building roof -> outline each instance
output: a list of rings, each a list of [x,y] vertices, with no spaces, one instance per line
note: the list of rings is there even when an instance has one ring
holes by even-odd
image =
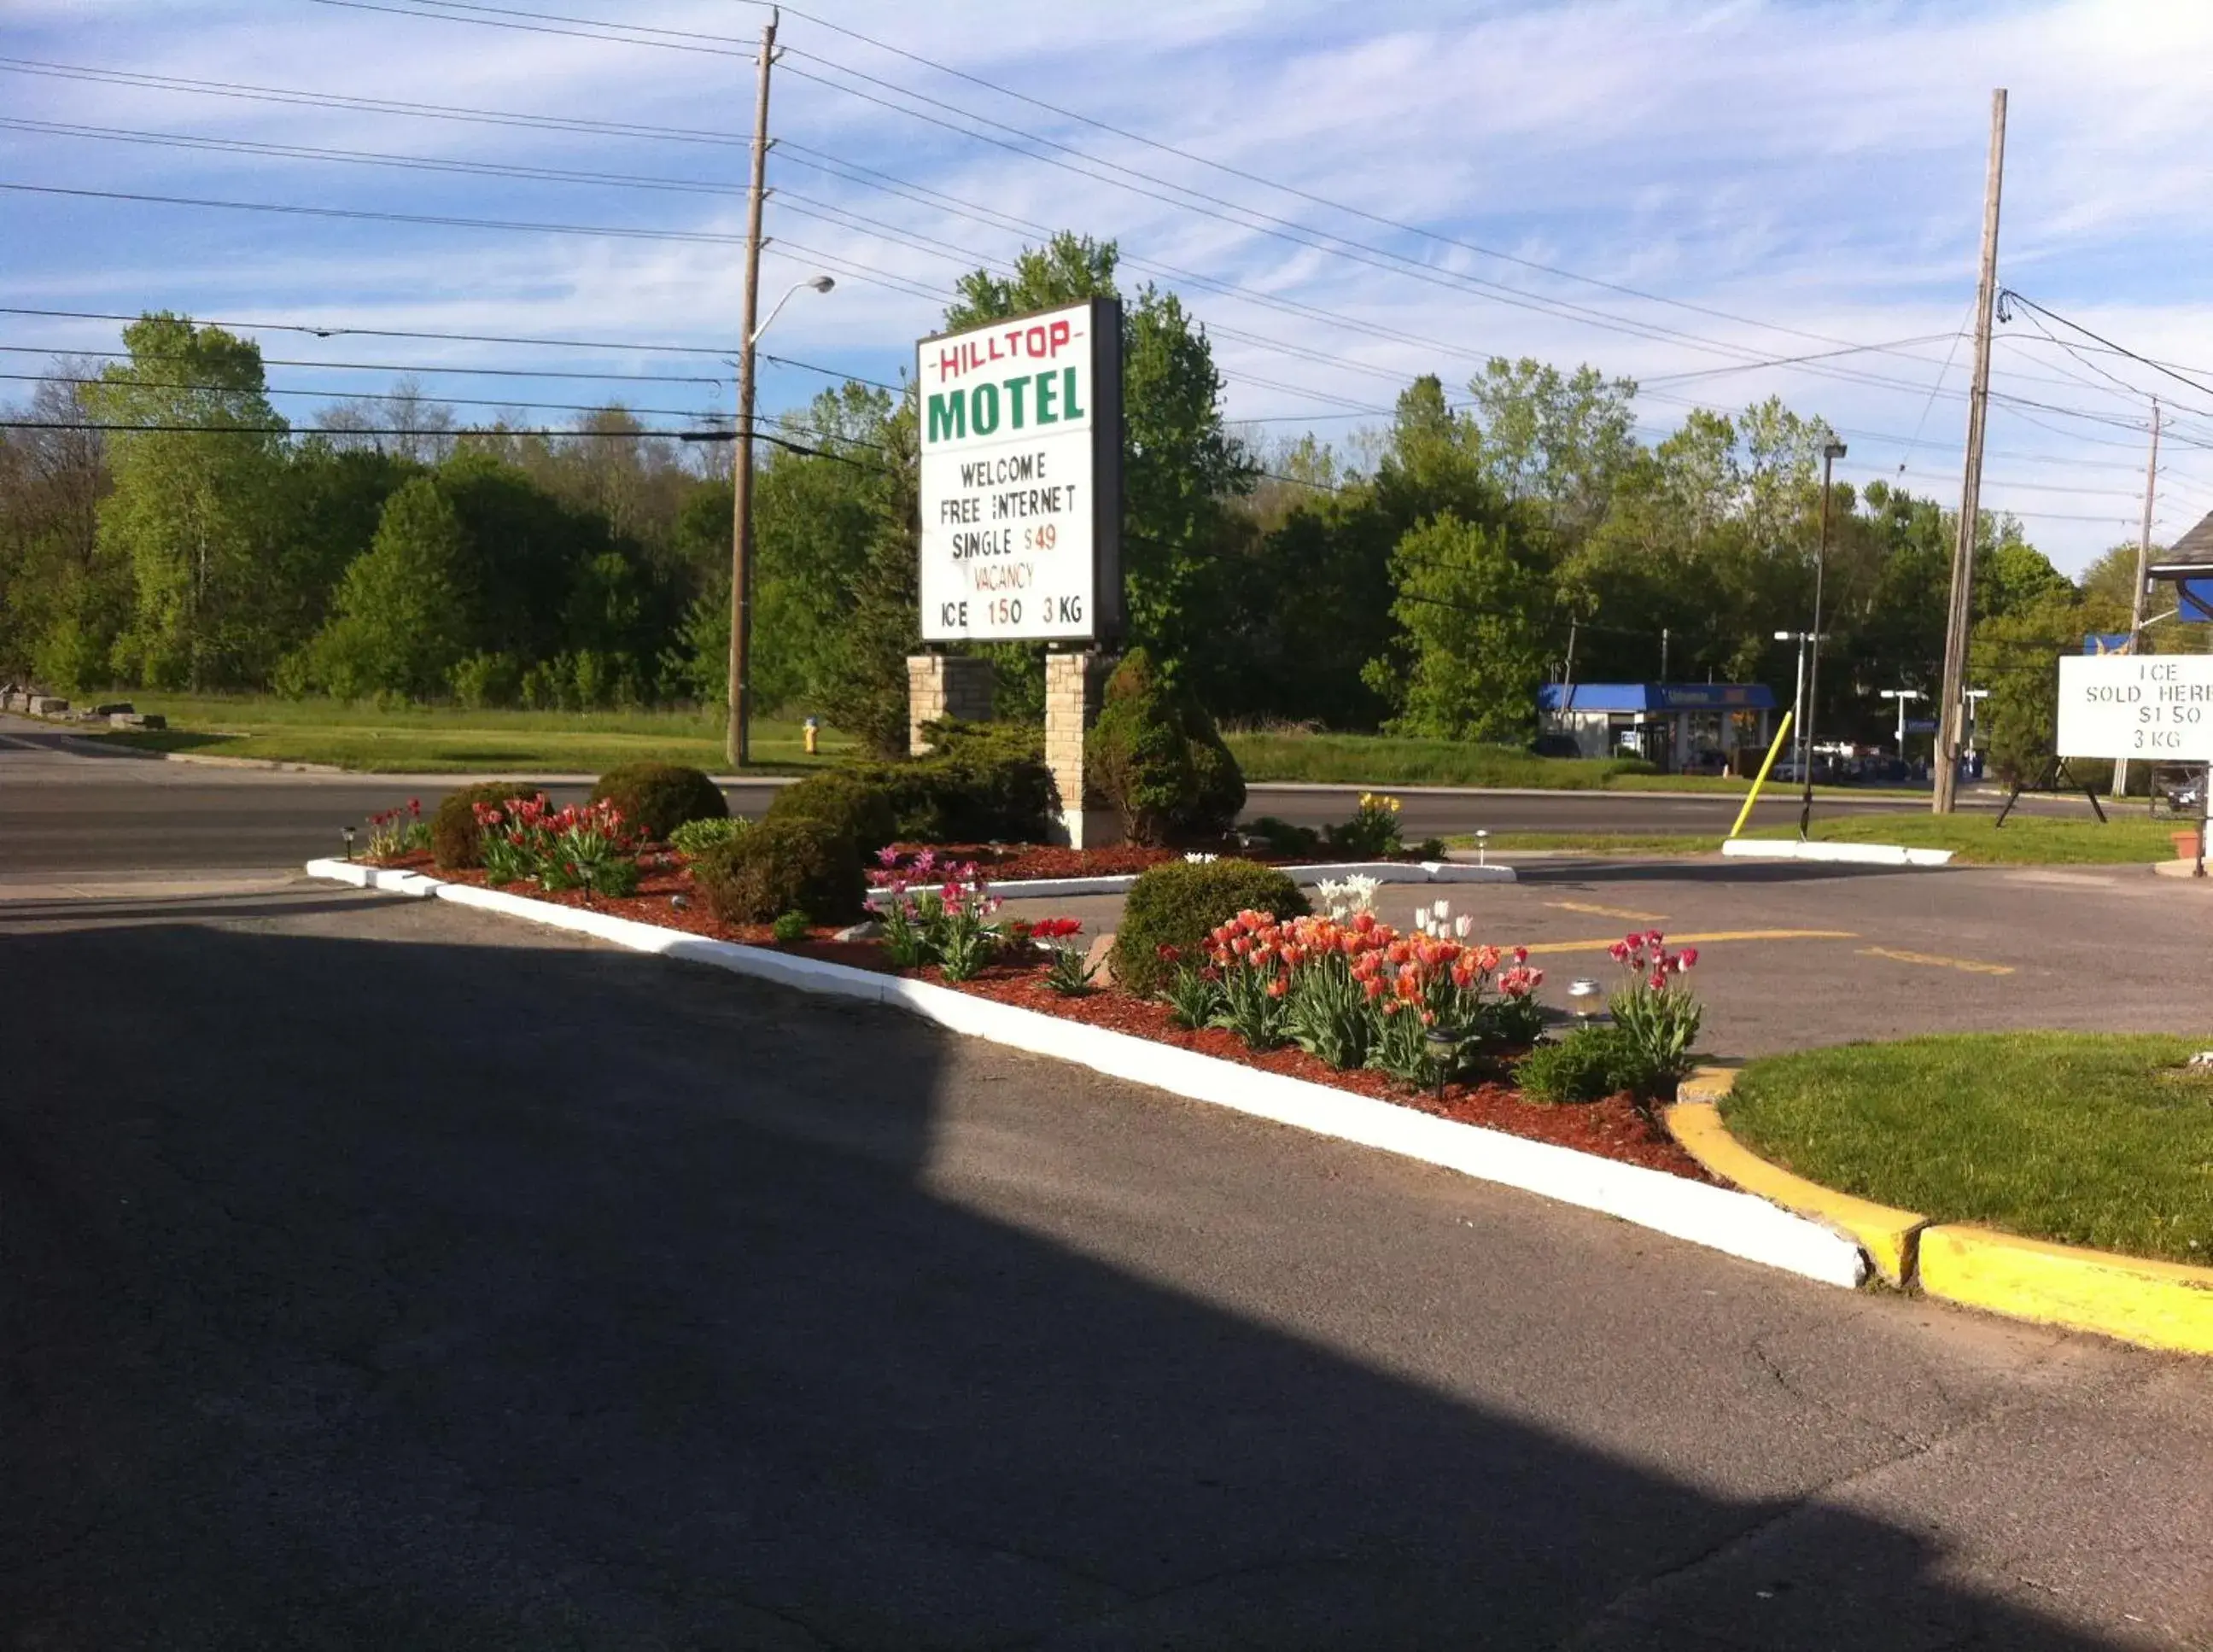
[[[2213,512],[2210,514],[2166,550],[2153,556],[2149,570],[2155,577],[2167,575],[2171,570],[2175,575],[2196,575],[2213,570]]]
[[[1771,688],[1762,684],[1579,683],[1571,686],[1545,685],[1539,691],[1539,710],[1545,711],[1626,713],[1696,710],[1772,710],[1777,704]]]

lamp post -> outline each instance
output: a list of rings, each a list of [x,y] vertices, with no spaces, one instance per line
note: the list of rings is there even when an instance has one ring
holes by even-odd
[[[1843,442],[1832,440],[1822,447],[1823,474],[1819,534],[1817,547],[1812,643],[1806,705],[1805,761],[1799,838],[1803,841],[1808,834],[1813,793],[1813,761],[1815,751],[1813,728],[1818,695],[1819,650],[1826,558],[1831,513],[1832,473],[1834,460],[1845,456],[1848,449]]]
[[[1880,691],[1880,697],[1895,701],[1897,707],[1897,730],[1898,753],[1901,765],[1905,763],[1906,708],[1909,701],[1917,701],[1926,698],[1920,691],[1898,690]]]
[[[1806,644],[1811,638],[1811,632],[1779,631],[1773,633],[1775,641],[1796,643],[1797,651],[1792,719],[1794,760],[1804,764],[1804,700],[1806,683]]]
[[[741,769],[749,762],[752,521],[753,442],[755,395],[755,345],[789,299],[802,289],[826,294],[836,285],[832,277],[820,273],[791,284],[757,326],[753,320],[756,293],[755,270],[749,258],[745,301],[746,331],[738,365],[738,410],[733,461],[734,515],[726,755],[731,768]],[[755,242],[758,239],[759,192],[753,204]]]

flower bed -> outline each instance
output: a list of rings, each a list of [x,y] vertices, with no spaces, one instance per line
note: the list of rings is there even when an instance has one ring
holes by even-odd
[[[1278,923],[1269,914],[1246,911],[1208,936],[1200,954],[1178,960],[1174,983],[1161,1001],[1094,984],[1076,921],[998,922],[990,875],[1068,875],[1068,857],[1094,872],[1100,856],[1121,856],[1126,872],[1183,858],[1177,851],[1139,849],[1084,852],[1007,845],[891,847],[872,875],[883,896],[881,937],[841,939],[842,930],[788,913],[772,924],[732,924],[712,913],[683,854],[637,843],[611,808],[547,812],[540,800],[479,808],[489,868],[438,872],[448,880],[707,937],[911,978],[1423,1112],[1701,1181],[1711,1180],[1658,1125],[1651,1106],[1681,1067],[1625,1065],[1580,1028],[1563,1045],[1545,1042],[1527,953],[1472,942],[1470,921],[1436,901],[1402,935],[1369,911],[1373,879],[1320,885],[1330,911]],[[1657,935],[1631,936],[1616,953],[1635,978],[1615,999],[1628,1019],[1680,994]],[[1580,1050],[1591,1078],[1545,1102],[1534,1058]],[[430,873],[430,851],[397,836],[383,838],[377,865]],[[1680,1056],[1696,1029],[1694,1002],[1682,996],[1691,1015],[1673,1052]],[[1635,1071],[1635,1080],[1613,1084],[1613,1071]]]

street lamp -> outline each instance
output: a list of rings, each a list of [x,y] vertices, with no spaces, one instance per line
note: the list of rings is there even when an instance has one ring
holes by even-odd
[[[738,365],[738,407],[733,464],[734,512],[726,756],[732,769],[742,769],[749,761],[752,519],[753,442],[755,397],[755,345],[788,301],[802,289],[826,294],[835,287],[833,277],[821,273],[796,282],[777,300],[766,318],[755,326],[756,272],[749,263],[745,299],[745,332]]]
[[[1777,642],[1795,642],[1797,648],[1792,717],[1794,760],[1803,764],[1806,759],[1804,706],[1806,682],[1806,645],[1812,638],[1812,633],[1805,631],[1778,631],[1772,634]]]
[[[1919,691],[1899,689],[1879,691],[1879,697],[1895,701],[1897,705],[1897,737],[1899,760],[1902,765],[1905,763],[1906,710],[1909,701],[1917,701],[1926,697]]]
[[[1847,455],[1846,444],[1832,439],[1822,448],[1823,476],[1816,569],[1811,658],[1808,681],[1806,735],[1800,838],[1802,842],[1808,835],[1813,791],[1813,761],[1814,755],[1813,724],[1818,694],[1819,650],[1826,558],[1831,511],[1832,462]]]

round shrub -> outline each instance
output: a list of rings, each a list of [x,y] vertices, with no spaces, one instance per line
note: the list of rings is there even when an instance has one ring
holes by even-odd
[[[1142,649],[1127,655],[1107,681],[1102,708],[1090,740],[1086,778],[1088,786],[1118,814],[1131,841],[1151,844],[1218,841],[1227,833],[1245,802],[1245,785],[1236,761],[1205,712],[1164,677]]]
[[[1176,966],[1158,956],[1161,946],[1174,947],[1192,962],[1208,933],[1246,909],[1265,911],[1281,919],[1308,915],[1311,909],[1304,895],[1283,872],[1253,862],[1227,858],[1204,863],[1174,862],[1150,868],[1138,877],[1126,896],[1111,963],[1115,982],[1142,996],[1151,996],[1171,978]]]
[[[650,761],[625,765],[601,774],[590,795],[590,802],[613,801],[628,825],[655,841],[665,842],[678,826],[692,820],[728,817],[728,802],[705,773],[696,768]]]
[[[858,854],[866,856],[902,837],[900,801],[893,789],[865,770],[834,770],[815,774],[778,790],[764,817],[768,820],[808,820],[826,824],[850,840]]]
[[[1576,1027],[1560,1042],[1535,1045],[1515,1068],[1516,1084],[1531,1100],[1554,1104],[1597,1101],[1625,1091],[1640,1100],[1655,1094],[1667,1078],[1625,1029],[1606,1023]]]
[[[431,845],[435,866],[444,870],[475,869],[482,866],[482,829],[475,820],[474,808],[479,804],[499,805],[514,797],[535,796],[540,789],[522,783],[497,781],[472,784],[447,795],[438,804],[431,820]]]
[[[714,916],[735,924],[768,924],[786,912],[798,911],[817,924],[850,923],[865,911],[865,887],[859,857],[851,840],[821,821],[806,819],[765,820],[722,843],[710,845],[692,864],[692,878]]]

